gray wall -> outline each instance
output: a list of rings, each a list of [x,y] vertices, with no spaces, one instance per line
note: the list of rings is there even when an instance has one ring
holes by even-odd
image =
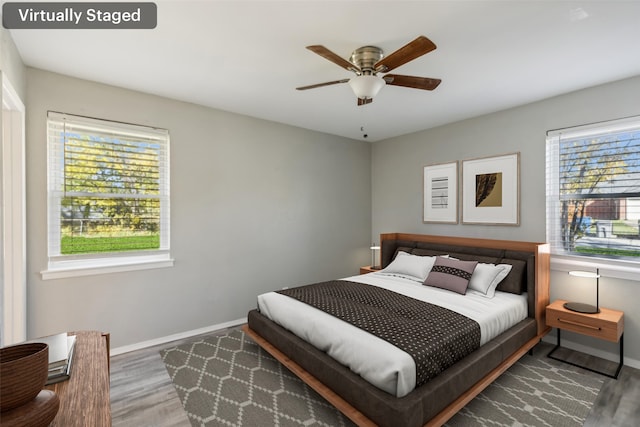
[[[255,304],[258,293],[283,287],[357,274],[359,266],[370,263],[371,147],[368,143],[337,137],[73,78],[35,69],[28,69],[27,112],[28,336],[34,337],[66,330],[95,329],[110,332],[114,348],[244,318]],[[46,117],[48,110],[168,128],[171,138],[171,250],[176,265],[171,268],[43,281],[39,272],[47,267],[46,168]]]
[[[412,134],[374,143],[372,157],[372,239],[381,233],[398,231],[429,234],[493,238],[512,240],[545,241],[545,137],[548,130],[631,116],[640,114],[640,76],[613,83],[586,89],[534,103]],[[425,165],[511,153],[521,152],[521,183],[520,226],[443,225],[422,223],[422,172]],[[625,353],[633,365],[640,367],[640,311],[636,308],[640,294],[640,282],[603,277],[601,281],[601,306],[625,311]],[[580,287],[575,287],[566,273],[552,272],[551,299],[580,299]],[[618,354],[616,345],[567,334],[572,343],[596,353]]]

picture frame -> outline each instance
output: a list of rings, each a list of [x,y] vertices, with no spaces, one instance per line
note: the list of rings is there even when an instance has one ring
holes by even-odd
[[[519,192],[520,180],[519,174],[520,152],[497,156],[472,159],[462,161],[462,224],[511,225],[515,226],[520,225],[520,214],[519,210],[520,200]]]
[[[453,162],[436,164],[424,166],[423,175],[423,223],[443,223],[458,224],[458,161]]]

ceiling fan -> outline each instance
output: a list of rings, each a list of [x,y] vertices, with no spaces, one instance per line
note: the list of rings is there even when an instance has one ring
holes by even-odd
[[[378,73],[386,73],[402,65],[436,49],[436,45],[424,35],[419,37],[389,55],[385,57],[382,50],[374,46],[366,46],[355,49],[348,61],[321,45],[306,46],[308,49],[343,68],[356,74],[353,78],[332,81],[295,88],[299,91],[348,82],[357,97],[357,105],[369,104],[385,84],[425,90],[434,90],[442,81],[438,79],[392,74],[378,75]]]

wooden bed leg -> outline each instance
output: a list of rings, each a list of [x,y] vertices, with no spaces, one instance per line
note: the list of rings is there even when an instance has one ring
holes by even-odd
[[[534,348],[537,346],[532,346],[528,353],[530,356],[534,356]],[[536,345],[542,343],[542,339],[541,337]],[[546,330],[545,334],[548,333],[549,329]]]

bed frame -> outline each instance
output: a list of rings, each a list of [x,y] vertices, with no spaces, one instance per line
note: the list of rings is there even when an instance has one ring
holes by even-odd
[[[438,252],[455,254],[462,259],[477,259],[484,263],[504,259],[518,259],[526,262],[523,281],[528,297],[528,317],[449,368],[432,380],[403,397],[398,398],[376,388],[325,354],[273,322],[254,309],[248,313],[248,323],[242,329],[263,348],[359,426],[441,426],[538,343],[549,330],[545,321],[545,309],[549,302],[549,280],[550,264],[549,245],[545,243],[394,233],[381,234],[381,264],[383,268],[391,262],[398,248],[413,249],[417,252]]]

